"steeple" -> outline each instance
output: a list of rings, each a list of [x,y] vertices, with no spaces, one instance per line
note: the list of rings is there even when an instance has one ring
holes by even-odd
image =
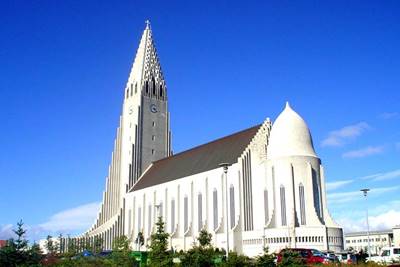
[[[146,25],[141,38],[139,45],[126,87],[128,92],[130,88],[136,92],[134,93],[141,92],[145,95],[152,96],[161,99],[166,99],[166,87],[164,78],[153,38],[150,22],[146,20]]]

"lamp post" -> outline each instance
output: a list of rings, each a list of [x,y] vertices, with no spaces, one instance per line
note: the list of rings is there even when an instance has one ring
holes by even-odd
[[[225,178],[225,196],[226,222],[226,244],[227,242],[226,249],[226,256],[228,259],[229,249],[229,225],[228,200],[228,190],[227,188],[228,184],[227,179],[227,175],[228,167],[232,164],[228,163],[220,163],[219,166],[223,168],[223,170]]]
[[[371,257],[370,240],[369,224],[368,211],[368,210],[367,193],[371,190],[366,188],[364,189],[359,190],[362,191],[366,201],[366,216],[367,230],[368,246],[368,255],[370,259]]]

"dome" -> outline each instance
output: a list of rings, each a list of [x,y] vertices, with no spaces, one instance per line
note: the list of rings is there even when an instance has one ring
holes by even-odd
[[[267,157],[268,159],[291,156],[308,156],[317,157],[313,147],[312,138],[308,127],[306,123],[290,106],[287,101],[285,108],[278,117],[273,125],[271,130],[267,152]]]

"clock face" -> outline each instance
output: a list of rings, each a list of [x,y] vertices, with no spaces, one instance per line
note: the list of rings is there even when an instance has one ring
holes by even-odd
[[[158,109],[157,111],[157,108],[155,104],[151,104],[150,107],[150,111],[153,113],[157,113]]]

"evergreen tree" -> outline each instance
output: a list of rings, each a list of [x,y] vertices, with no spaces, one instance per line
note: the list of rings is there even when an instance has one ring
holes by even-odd
[[[58,245],[56,241],[55,243],[51,235],[48,235],[46,239],[46,243],[45,246],[47,250],[47,254],[51,254],[53,255],[57,254],[59,246]]]
[[[97,254],[101,252],[103,247],[103,239],[100,237],[95,237],[94,239],[93,250],[93,254]]]
[[[167,250],[168,246],[168,242],[169,234],[165,232],[164,223],[160,215],[156,224],[156,232],[151,235],[151,243],[149,247],[149,252],[148,256],[152,266],[170,266],[172,263]]]
[[[138,247],[139,252],[141,248],[144,244],[144,237],[142,232],[139,232],[135,240],[135,242],[138,246]]]
[[[129,255],[131,251],[129,243],[129,239],[125,236],[121,236],[114,239],[113,244],[113,249],[112,256],[113,264],[114,266],[123,267],[129,267],[133,265],[134,263],[134,259],[129,256],[131,255]]]
[[[275,264],[276,256],[274,253],[270,254],[269,251],[268,247],[267,246],[264,250],[264,254],[256,258],[256,266],[261,267],[273,267],[277,264]]]
[[[201,247],[206,247],[211,245],[212,236],[213,235],[206,230],[207,229],[202,229],[199,234],[199,237],[197,239]]]
[[[28,246],[28,242],[25,238],[26,231],[23,227],[24,224],[21,219],[17,224],[17,229],[12,231],[17,235],[17,239],[15,241],[15,247],[17,251],[21,252],[26,250]]]

